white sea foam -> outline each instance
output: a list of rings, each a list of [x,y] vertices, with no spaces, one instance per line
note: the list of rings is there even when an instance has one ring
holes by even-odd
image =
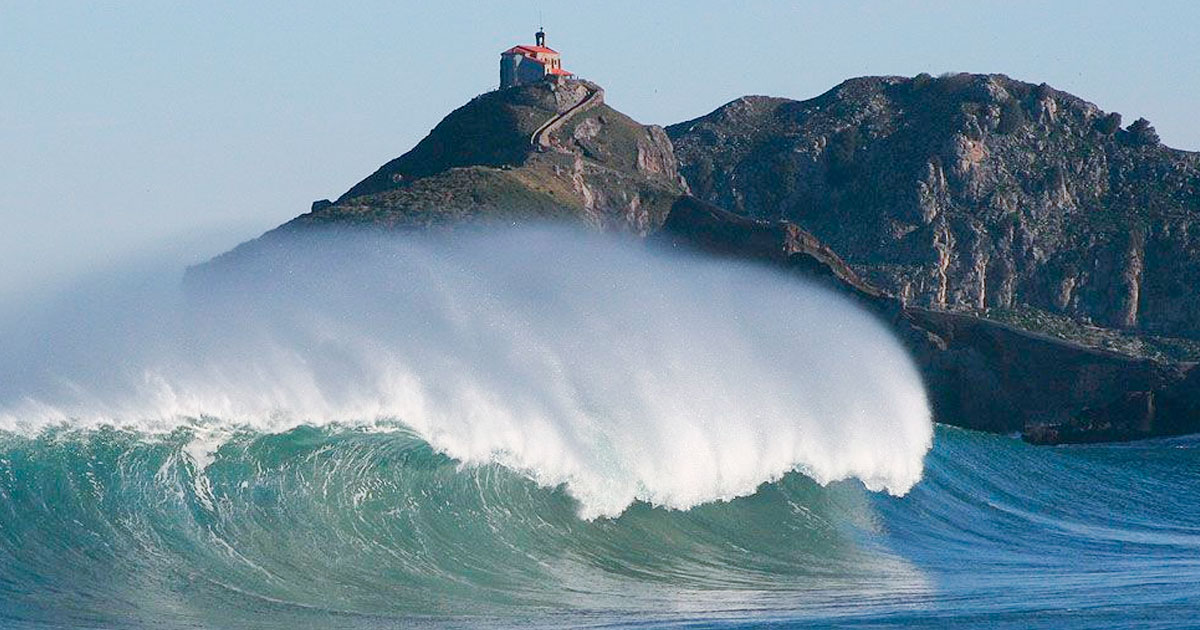
[[[872,489],[904,494],[919,479],[932,436],[930,413],[918,373],[900,346],[876,319],[831,292],[757,265],[653,251],[638,243],[562,230],[538,229],[447,236],[314,236],[288,241],[179,292],[177,285],[146,281],[77,291],[34,320],[13,324],[0,349],[0,429],[35,433],[54,423],[87,426],[108,423],[157,432],[201,416],[274,432],[303,423],[401,421],[445,453],[468,464],[498,462],[522,471],[546,486],[565,484],[587,518],[618,514],[635,499],[678,509],[752,493],[759,485],[796,469],[822,483],[854,477]]]

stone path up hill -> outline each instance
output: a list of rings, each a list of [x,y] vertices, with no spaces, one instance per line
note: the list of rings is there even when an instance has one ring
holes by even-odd
[[[687,189],[679,174],[669,139],[661,127],[642,125],[604,104],[600,87],[587,81],[568,80],[517,87],[483,94],[448,115],[412,150],[386,164],[330,204],[315,203],[313,211],[281,227],[285,230],[311,224],[367,224],[385,227],[449,225],[477,221],[523,221],[533,219],[574,219],[599,229],[644,235],[660,226],[675,197]],[[530,141],[546,124],[548,129]]]

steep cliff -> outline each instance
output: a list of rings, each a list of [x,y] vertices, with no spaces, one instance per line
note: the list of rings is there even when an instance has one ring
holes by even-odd
[[[1200,277],[1200,154],[1166,148],[1144,119],[1122,128],[1120,118],[1070,94],[997,75],[963,74],[933,78],[868,77],[849,80],[817,98],[801,102],[769,97],[746,97],[723,106],[705,117],[668,127],[685,176],[697,197],[750,217],[793,220],[830,245],[874,285],[914,306],[980,312],[1032,308],[1104,327],[1170,335],[1200,336],[1200,294],[1190,284]]]

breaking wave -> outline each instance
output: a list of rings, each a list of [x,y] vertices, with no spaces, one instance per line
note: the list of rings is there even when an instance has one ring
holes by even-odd
[[[856,477],[869,489],[903,494],[919,480],[933,431],[922,383],[906,353],[879,322],[830,291],[760,266],[659,251],[638,242],[547,228],[436,236],[318,235],[269,239],[257,254],[238,253],[195,275],[184,289],[147,273],[119,287],[92,288],[66,297],[4,347],[0,429],[29,436],[58,425],[76,429],[109,425],[154,434],[191,424],[198,436],[190,451],[202,465],[238,427],[277,433],[302,425],[402,426],[465,466],[499,463],[547,487],[565,486],[584,518],[618,515],[636,500],[677,510],[745,495],[793,470],[822,483]]]
[[[1200,608],[1199,443],[1193,438],[1137,445],[1044,449],[943,426],[928,457],[933,431],[920,381],[907,357],[879,323],[838,296],[772,269],[648,248],[640,243],[560,230],[540,229],[435,236],[344,234],[274,237],[192,275],[184,289],[168,266],[99,275],[40,307],[0,309],[0,584],[0,625],[5,627],[260,628],[744,626],[1060,627],[1176,627]]]

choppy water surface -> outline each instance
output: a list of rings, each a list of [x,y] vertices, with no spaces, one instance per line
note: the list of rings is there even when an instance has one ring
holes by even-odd
[[[397,624],[517,626],[837,624],[1020,627],[1187,627],[1200,607],[1200,443],[1188,439],[1141,445],[1046,449],[957,429],[939,429],[923,480],[904,498],[869,492],[853,480],[822,487],[794,472],[751,495],[677,511],[636,504],[614,519],[582,520],[579,503],[562,488],[545,488],[498,464],[464,467],[405,430],[382,432],[340,427],[299,427],[282,433],[234,432],[201,471],[188,452],[198,430],[189,427],[155,438],[122,431],[50,431],[35,438],[7,435],[0,442],[0,612],[5,626],[197,627],[388,627]]]

